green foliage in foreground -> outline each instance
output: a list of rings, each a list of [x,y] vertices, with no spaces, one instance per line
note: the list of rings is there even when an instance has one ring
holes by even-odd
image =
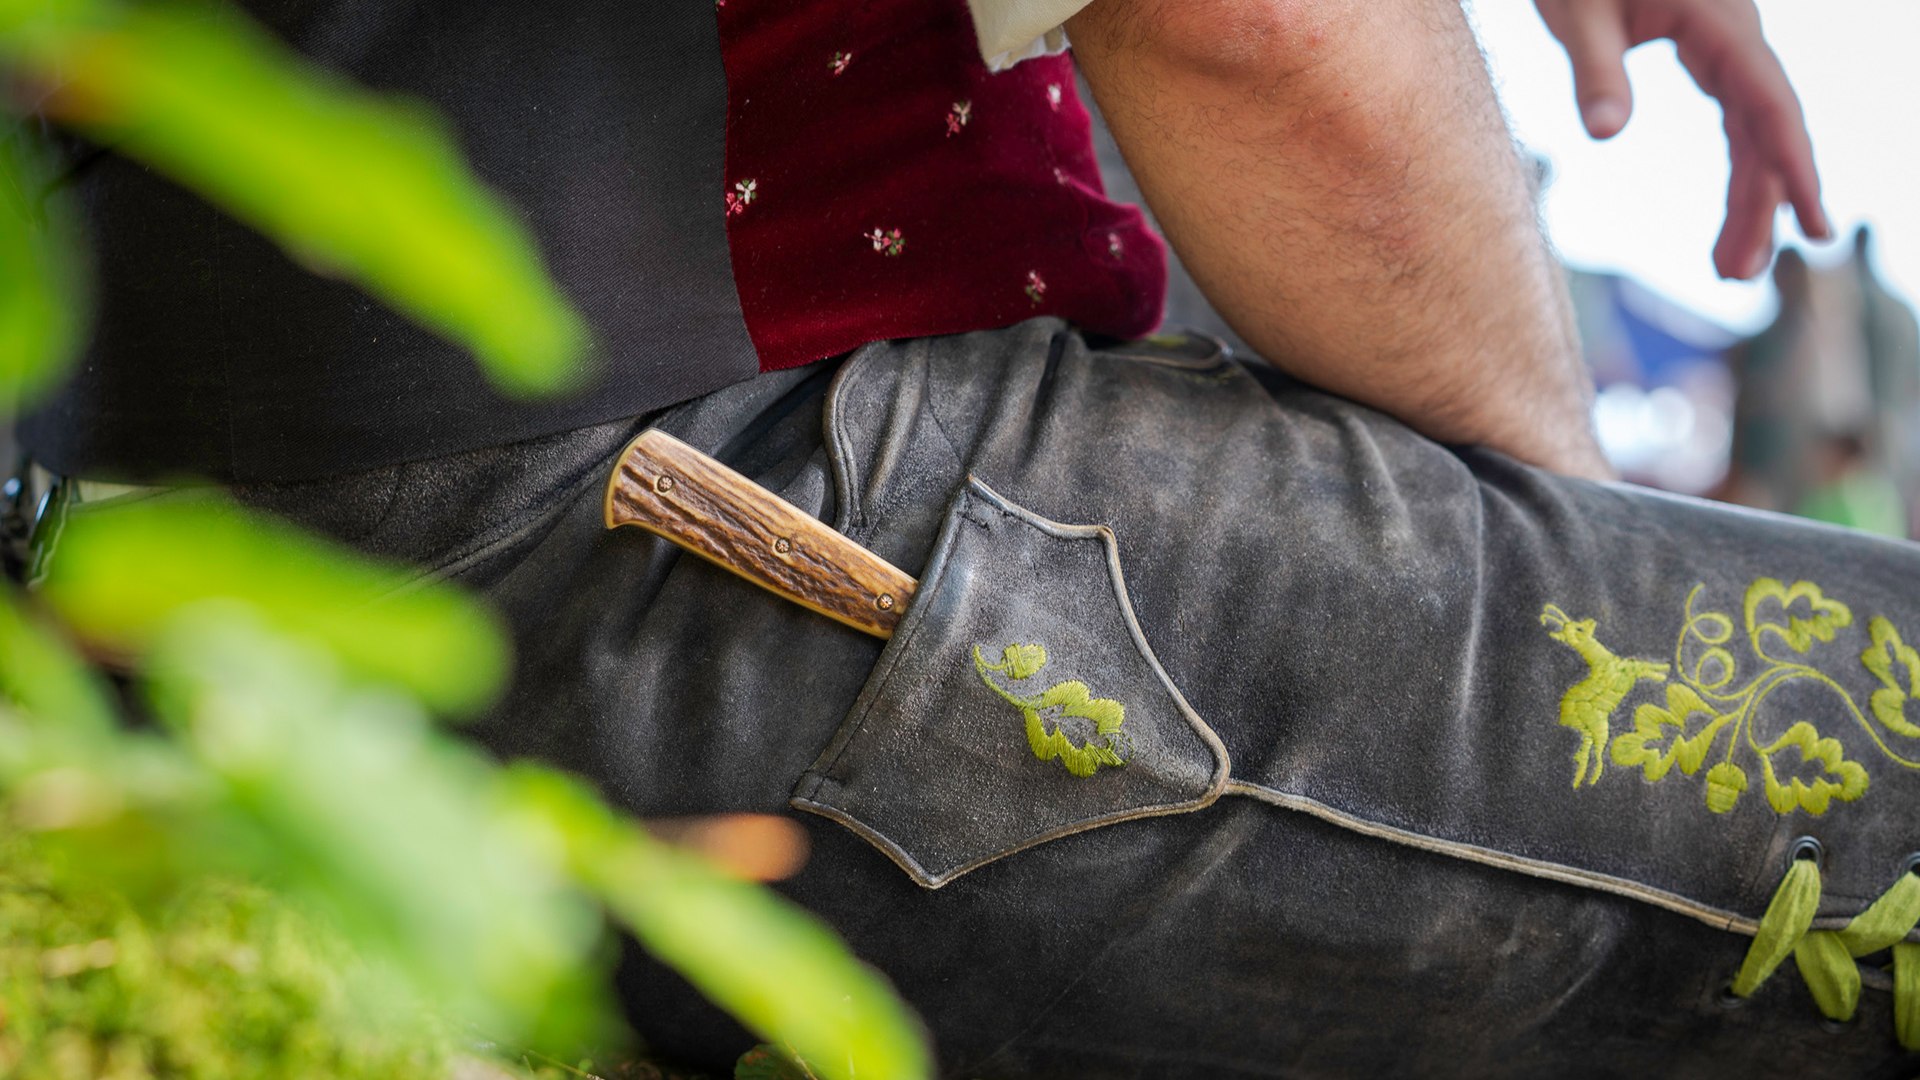
[[[0,74],[35,89],[34,100],[48,115],[174,178],[272,239],[313,270],[348,278],[404,313],[469,348],[499,386],[520,393],[552,392],[576,383],[588,343],[584,325],[547,276],[532,238],[519,220],[467,171],[445,123],[424,106],[367,93],[311,67],[231,8],[207,3],[118,3],[112,0],[0,0]],[[64,319],[78,311],[71,302],[15,311],[2,328],[26,327],[49,311]],[[0,271],[18,261],[21,242],[0,226]],[[70,326],[38,329],[33,340],[55,348],[71,343]],[[0,352],[0,363],[46,368],[47,349],[18,358]],[[39,206],[46,192],[29,183],[25,192],[0,204]]]
[[[162,1076],[191,1080],[248,1080],[259,1077],[337,1077],[343,1080],[407,1080],[450,1075],[456,1048],[447,1031],[421,1014],[398,1008],[375,1012],[353,994],[352,975],[361,965],[339,937],[324,931],[267,890],[224,883],[198,882],[148,918],[111,891],[60,878],[17,839],[0,848],[0,1075],[26,1080],[146,1080]]]
[[[48,195],[51,176],[21,129],[8,124],[0,114],[0,413],[13,396],[30,397],[49,387],[76,346],[83,328],[85,287],[82,280],[77,235],[63,202]]]
[[[236,558],[211,571],[196,537],[227,536],[234,551],[268,550],[282,530],[222,500],[184,495],[76,510],[61,540],[82,558],[55,558],[43,594],[63,621],[140,667],[132,688],[151,722],[138,730],[115,721],[106,691],[25,611],[0,601],[0,722],[0,813],[64,866],[79,867],[151,913],[210,877],[260,881],[335,927],[355,954],[377,960],[405,1009],[434,1009],[508,1045],[532,1045],[566,1059],[578,1048],[605,1044],[618,1028],[605,995],[603,918],[617,920],[706,995],[825,1078],[926,1076],[931,1065],[917,1022],[878,975],[856,961],[823,925],[765,890],[722,874],[699,858],[663,845],[570,778],[534,765],[497,766],[432,724],[419,699],[445,688],[449,671],[406,664],[366,665],[363,656],[410,651],[445,658],[454,676],[496,686],[503,652],[498,641],[462,651],[476,633],[494,633],[473,602],[440,585],[371,596],[355,582],[386,581],[382,570],[308,539],[288,559]],[[90,581],[125,582],[139,597],[128,604]],[[358,628],[350,648],[338,631]]]
[[[424,586],[218,501],[165,498],[80,508],[66,524],[40,602],[0,585],[0,1075],[31,1077],[494,1076],[498,1070],[453,1054],[441,1021],[502,1045],[549,1049],[560,1059],[617,1034],[604,976],[610,918],[779,1049],[742,1062],[823,1080],[913,1080],[932,1068],[913,1014],[820,923],[775,896],[657,841],[570,778],[533,766],[499,767],[436,727],[431,716],[482,709],[506,678],[506,647],[490,614],[453,589]],[[445,128],[422,107],[363,92],[306,65],[227,5],[76,0],[0,0],[0,79],[54,120],[195,190],[320,272],[337,273],[473,351],[498,386],[530,392],[570,386],[587,345],[581,323],[547,277],[527,232],[464,167]],[[0,130],[0,415],[52,382],[73,353],[86,317],[79,258],[53,186],[16,130]],[[122,667],[121,695],[78,658],[74,642]]]
[[[506,665],[505,648],[492,613],[451,589],[408,589],[412,570],[340,556],[335,550],[290,526],[211,500],[174,498],[139,502],[115,510],[98,526],[84,510],[61,540],[59,554],[40,590],[75,630],[93,642],[135,655],[149,647],[184,598],[219,597],[241,602],[276,629],[315,640],[353,674],[402,686],[428,707],[446,713],[467,713],[489,702],[501,687]],[[135,558],[136,552],[191,551],[194,557]]]

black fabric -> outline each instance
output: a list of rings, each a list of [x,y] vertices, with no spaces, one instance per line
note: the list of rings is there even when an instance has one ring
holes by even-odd
[[[670,405],[753,375],[759,368],[733,285],[724,224],[723,178],[726,87],[712,5],[581,0],[561,6],[466,0],[253,0],[250,13],[317,62],[364,84],[425,99],[449,118],[475,171],[526,218],[555,277],[588,319],[597,344],[598,378],[590,390],[567,399],[527,405],[495,395],[468,355],[347,284],[314,275],[242,225],[110,149],[79,160],[70,182],[90,224],[97,263],[98,309],[93,341],[71,384],[21,425],[21,441],[39,462],[69,475],[136,480],[197,475],[219,480],[283,482],[346,473],[542,436]]]

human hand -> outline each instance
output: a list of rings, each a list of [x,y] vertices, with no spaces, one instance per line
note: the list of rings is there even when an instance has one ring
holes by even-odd
[[[1820,200],[1820,184],[1800,104],[1778,60],[1762,35],[1760,20],[1752,0],[1534,0],[1544,22],[1569,53],[1581,115],[1591,136],[1608,139],[1626,126],[1633,100],[1622,57],[1628,49],[1654,39],[1674,40],[1680,60],[1698,85],[1722,105],[1731,163],[1726,219],[1714,248],[1714,266],[1724,278],[1753,278],[1765,270],[1772,256],[1774,211],[1785,201],[1793,205],[1802,233],[1814,240],[1830,240],[1833,231]]]

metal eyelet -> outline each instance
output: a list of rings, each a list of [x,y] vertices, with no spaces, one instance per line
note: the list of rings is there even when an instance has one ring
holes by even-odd
[[[1730,980],[1721,986],[1714,999],[1714,1003],[1723,1010],[1730,1011],[1742,1008],[1748,1003],[1748,999],[1735,995],[1732,990],[1732,981]]]
[[[1901,873],[1920,873],[1920,852],[1915,852],[1906,856],[1902,863]]]
[[[1817,864],[1824,864],[1824,846],[1818,839],[1811,836],[1802,836],[1794,841],[1789,849],[1789,867],[1793,863],[1804,859],[1813,861]]]
[[[1845,1021],[1834,1020],[1823,1016],[1819,1022],[1822,1029],[1830,1034],[1840,1035],[1850,1032],[1858,1026],[1858,1012],[1853,1018]]]

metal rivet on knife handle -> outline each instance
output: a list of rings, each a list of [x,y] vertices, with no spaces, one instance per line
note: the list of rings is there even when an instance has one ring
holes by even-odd
[[[606,490],[604,509],[606,526],[637,525],[779,595],[864,632],[890,638],[918,585],[914,578],[727,466],[663,432],[648,430],[635,439],[619,456]]]

